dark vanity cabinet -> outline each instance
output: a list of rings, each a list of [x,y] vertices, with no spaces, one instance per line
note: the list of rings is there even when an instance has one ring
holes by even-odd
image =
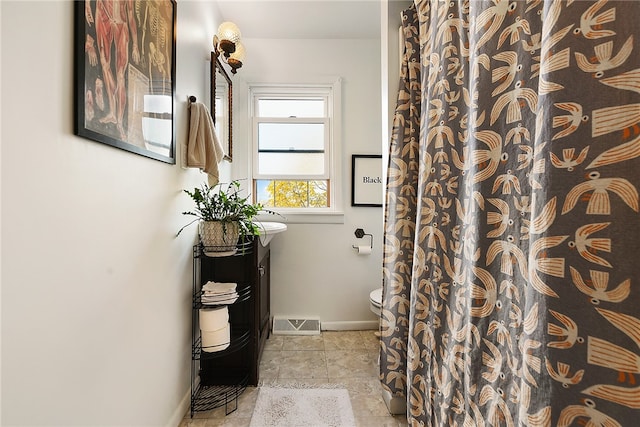
[[[258,263],[257,294],[256,299],[257,303],[256,318],[257,331],[258,351],[258,362],[261,357],[265,342],[269,336],[271,328],[270,303],[270,255],[269,244],[265,248],[259,243],[257,243],[258,251]]]
[[[198,411],[205,411],[224,405],[228,414],[237,408],[237,399],[248,385],[257,386],[259,379],[259,365],[263,349],[270,332],[270,248],[262,246],[258,237],[239,243],[236,254],[224,256],[208,256],[200,244],[193,247],[193,301],[192,330],[191,415]],[[199,311],[203,308],[217,308],[223,305],[227,305],[230,329],[230,341],[227,347],[219,351],[207,352],[202,349],[202,336],[199,323]],[[206,305],[202,303],[202,286],[210,281],[224,283],[236,283],[238,298],[229,304],[214,305]]]

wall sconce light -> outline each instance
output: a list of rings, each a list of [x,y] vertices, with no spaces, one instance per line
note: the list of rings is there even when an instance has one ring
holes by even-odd
[[[219,27],[216,35],[214,35],[213,40],[214,52],[217,57],[221,56],[223,61],[229,65],[233,74],[237,73],[237,69],[242,67],[242,62],[245,56],[245,49],[243,45],[240,41],[241,35],[240,31],[236,24],[227,21],[222,23]]]

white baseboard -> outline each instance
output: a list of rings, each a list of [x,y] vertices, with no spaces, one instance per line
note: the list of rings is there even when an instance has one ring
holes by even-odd
[[[321,321],[321,330],[334,331],[361,330],[379,330],[379,321],[375,320],[371,321]]]
[[[166,426],[169,427],[178,427],[190,409],[191,389],[188,389],[185,395],[181,400],[178,406],[170,418]]]

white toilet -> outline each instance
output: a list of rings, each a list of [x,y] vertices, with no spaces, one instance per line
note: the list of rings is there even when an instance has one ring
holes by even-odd
[[[378,316],[380,316],[381,312],[382,298],[382,287],[377,289],[376,289],[371,292],[369,297],[370,303],[370,310]]]

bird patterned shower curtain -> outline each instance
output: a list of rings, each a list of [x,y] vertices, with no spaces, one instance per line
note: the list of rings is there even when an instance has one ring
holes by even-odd
[[[403,14],[404,56],[388,166],[383,259],[384,285],[381,325],[380,381],[393,396],[406,398],[410,425],[445,426],[640,426],[640,268],[640,3],[634,1],[528,0],[417,0]]]

